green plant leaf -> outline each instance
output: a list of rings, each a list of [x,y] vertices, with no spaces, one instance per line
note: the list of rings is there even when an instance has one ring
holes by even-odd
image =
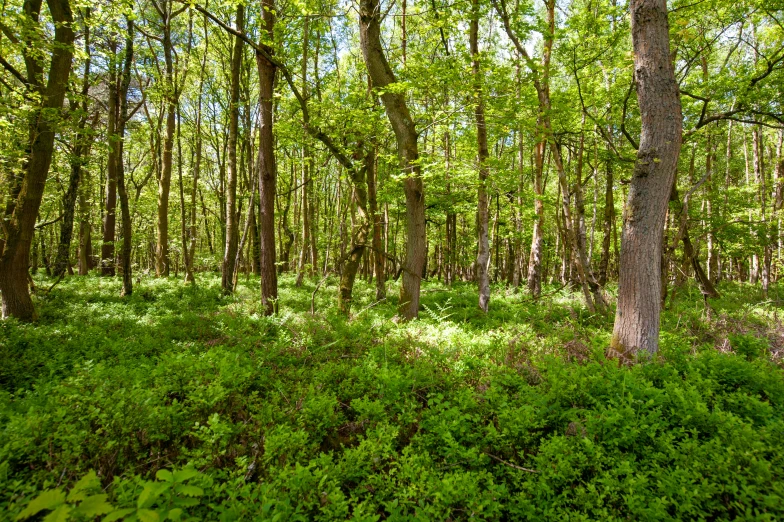
[[[178,521],[181,519],[183,512],[184,511],[180,508],[175,508],[171,510],[170,510],[167,516],[168,520]]]
[[[70,491],[67,497],[68,502],[73,502],[84,499],[87,493],[91,490],[100,488],[100,481],[96,475],[95,471],[91,470],[76,483]]]
[[[165,469],[161,469],[156,472],[156,478],[159,480],[168,482],[172,482],[173,480],[173,475],[171,471]]]
[[[196,470],[192,468],[184,468],[186,469],[177,470],[173,472],[174,481],[179,482],[185,482],[193,478],[198,476],[200,473]]]
[[[73,508],[66,504],[61,504],[53,511],[46,516],[43,520],[45,522],[67,522],[69,518],[69,514]]]
[[[175,491],[184,495],[192,497],[197,497],[201,496],[205,493],[202,488],[191,485],[179,484],[175,486]]]
[[[75,510],[75,512],[89,517],[93,517],[112,512],[113,506],[107,500],[109,495],[103,494],[98,495],[93,495],[85,498]]]
[[[17,515],[16,520],[22,520],[30,517],[38,513],[43,510],[49,509],[53,509],[60,505],[64,504],[66,496],[60,488],[52,490],[47,490],[43,492],[37,497],[31,501],[23,511]]]
[[[148,509],[139,509],[137,513],[138,518],[142,522],[160,522],[160,515],[155,511]]]
[[[151,506],[154,501],[165,491],[169,488],[168,484],[164,484],[149,482],[147,482],[142,492],[137,500],[137,508],[141,509]]]
[[[117,509],[113,511],[103,518],[102,522],[113,522],[121,519],[135,511],[133,508],[123,508],[121,509]]]

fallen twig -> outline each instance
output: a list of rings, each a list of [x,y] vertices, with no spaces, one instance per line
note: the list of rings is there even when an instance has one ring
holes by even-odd
[[[489,453],[485,452],[486,455],[499,462],[503,464],[518,470],[530,473],[539,473],[539,471],[527,468],[522,467],[509,462]]]

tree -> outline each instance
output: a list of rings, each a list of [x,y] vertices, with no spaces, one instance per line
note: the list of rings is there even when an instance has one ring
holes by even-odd
[[[676,171],[682,137],[682,110],[670,52],[668,14],[665,0],[631,0],[630,6],[635,78],[641,117],[641,135],[623,220],[620,261],[618,304],[609,354],[623,361],[631,361],[639,352],[653,354],[658,350],[661,280],[662,237],[667,206]]]
[[[235,260],[237,256],[239,226],[236,205],[238,169],[237,150],[239,119],[240,72],[241,70],[244,40],[240,37],[235,35],[231,59],[228,144],[228,169],[226,203],[226,239],[222,270],[222,288],[224,293],[231,294],[234,290]],[[240,33],[244,32],[245,7],[241,4],[237,6],[236,17],[236,30]]]
[[[4,219],[6,236],[0,251],[0,292],[2,296],[2,318],[15,317],[21,320],[34,320],[36,315],[27,284],[30,252],[34,229],[53,155],[55,134],[67,87],[72,61],[74,36],[72,11],[68,0],[48,0],[47,4],[55,27],[49,69],[45,84],[43,76],[43,66],[33,54],[39,43],[33,40],[34,29],[39,25],[41,0],[27,0],[24,5],[24,16],[28,32],[23,36],[25,46],[23,50],[27,73],[23,80],[27,87],[40,101],[30,114],[28,127],[27,156],[21,177],[12,189],[12,203],[6,209]]]
[[[403,183],[406,200],[406,253],[403,270],[398,312],[403,319],[412,319],[418,316],[421,281],[425,265],[427,248],[426,236],[424,187],[421,175],[416,128],[403,95],[395,88],[396,78],[387,60],[381,45],[381,14],[378,0],[361,0],[359,13],[360,23],[360,42],[365,63],[374,88],[378,90],[397,142],[397,153],[405,178]]]

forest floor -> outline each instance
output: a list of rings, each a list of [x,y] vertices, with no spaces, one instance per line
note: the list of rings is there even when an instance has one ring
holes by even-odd
[[[0,323],[0,520],[50,511],[85,520],[110,512],[108,519],[268,520],[673,520],[706,519],[782,520],[784,512],[784,326],[778,286],[765,301],[755,286],[723,283],[708,315],[697,289],[683,289],[662,318],[661,353],[652,360],[626,368],[604,358],[614,318],[588,314],[577,294],[548,288],[549,295],[535,303],[525,294],[494,286],[489,315],[479,312],[473,285],[424,285],[421,319],[405,324],[393,322],[396,297],[374,304],[372,286],[358,280],[352,320],[336,313],[334,280],[315,295],[315,315],[310,310],[315,281],[295,289],[292,277],[282,277],[279,316],[261,316],[257,278],[240,277],[236,296],[221,297],[219,276],[200,274],[197,286],[185,286],[180,280],[143,278],[130,299],[119,298],[120,280],[71,277],[35,299],[41,318],[32,326],[11,320]],[[42,290],[53,283],[42,277],[36,281]]]

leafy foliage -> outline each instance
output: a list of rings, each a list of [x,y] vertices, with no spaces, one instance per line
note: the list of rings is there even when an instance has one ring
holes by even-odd
[[[93,278],[69,279],[39,301],[43,321],[35,328],[12,321],[3,322],[0,339],[5,370],[0,419],[0,510],[19,520],[42,515],[48,520],[241,520],[583,519],[587,520],[780,519],[784,514],[784,378],[776,362],[780,347],[778,308],[759,303],[749,287],[726,284],[710,318],[695,305],[697,289],[686,291],[663,317],[662,355],[630,369],[602,358],[611,325],[608,319],[587,314],[578,295],[560,292],[535,304],[518,294],[500,295],[488,316],[478,314],[470,286],[427,286],[423,297],[430,315],[404,325],[390,321],[395,302],[374,304],[373,289],[360,281],[356,291],[359,315],[348,320],[330,308],[330,288],[317,295],[315,316],[309,313],[312,286],[297,288],[284,277],[281,296],[287,310],[276,318],[259,315],[255,280],[242,281],[236,297],[220,297],[219,280],[209,276],[193,289],[173,280],[148,280],[126,305],[115,299],[117,282]]]

